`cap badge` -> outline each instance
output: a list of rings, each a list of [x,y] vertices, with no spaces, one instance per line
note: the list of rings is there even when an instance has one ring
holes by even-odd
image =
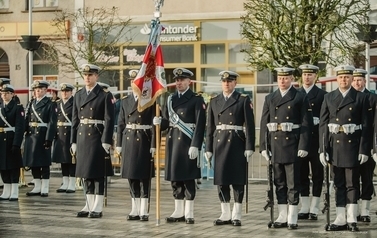
[[[178,69],[176,73],[178,74],[176,75],[182,75],[183,72],[182,69]]]
[[[88,71],[89,72],[90,71],[90,67],[91,66],[87,65],[84,67],[84,71]]]
[[[226,73],[223,73],[223,78],[228,78],[229,77],[229,73],[228,72],[224,72]]]

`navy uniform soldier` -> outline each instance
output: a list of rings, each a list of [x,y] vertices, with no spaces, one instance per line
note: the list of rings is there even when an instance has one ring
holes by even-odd
[[[360,165],[364,163],[368,160],[370,152],[370,133],[371,123],[369,122],[370,106],[368,101],[367,94],[359,92],[352,87],[354,66],[342,65],[335,68],[337,75],[338,89],[326,94],[321,108],[320,121],[320,135],[325,135],[325,143],[320,138],[320,161],[324,166],[329,162],[333,165],[334,185],[336,189],[335,202],[336,200],[336,220],[329,226],[328,230],[335,231],[343,230],[358,231],[357,223],[358,201],[360,193],[359,175]],[[326,150],[324,152],[324,145]]]
[[[75,193],[75,187],[76,179],[75,175],[76,165],[75,157],[71,155],[70,149],[71,145],[70,141],[71,137],[72,116],[73,100],[73,95],[72,95],[74,87],[73,85],[66,83],[62,83],[60,86],[60,93],[61,99],[57,100],[58,117],[57,128],[57,133],[54,139],[52,155],[52,161],[61,164],[62,176],[63,183],[56,191],[59,193]]]
[[[0,78],[0,86],[2,86],[6,84],[10,84],[10,79],[6,78]],[[0,178],[0,188],[4,187],[3,186],[3,182],[1,178],[1,175]],[[0,102],[1,104],[3,100],[0,96]]]
[[[138,96],[133,94],[124,97],[121,101],[117,132],[117,144],[116,151],[122,155],[122,167],[121,174],[122,178],[128,179],[130,190],[132,206],[132,209],[126,220],[135,220],[148,221],[148,200],[150,195],[151,177],[153,176],[154,170],[153,156],[155,152],[155,132],[152,121],[155,115],[156,107],[155,105],[147,108],[140,112],[137,110],[138,104]]]
[[[21,145],[25,128],[24,123],[24,109],[22,105],[18,104],[12,99],[14,95],[14,87],[6,83],[6,85],[1,86],[1,96],[2,100],[0,103],[0,152],[1,150],[0,159],[0,168],[2,180],[4,181],[4,187],[2,195],[0,196],[0,200],[18,201],[19,186],[18,188],[20,173],[20,169],[22,166]]]
[[[360,194],[361,201],[360,216],[357,217],[358,221],[366,222],[370,222],[371,220],[369,212],[370,210],[370,202],[372,198],[374,190],[373,183],[373,175],[376,164],[376,162],[370,157],[366,163],[360,165],[360,174],[362,187],[361,188],[361,196]],[[370,111],[370,122],[374,129],[375,125],[374,119],[377,103],[377,95],[371,92],[365,88],[366,82],[365,76],[369,73],[363,69],[355,69],[353,73],[353,80],[352,85],[356,90],[367,94],[367,95],[371,110]],[[373,148],[373,143],[376,139],[376,134],[370,132],[371,151]]]
[[[219,73],[221,77],[223,93],[211,99],[208,110],[208,118],[205,156],[209,164],[213,154],[215,159],[214,178],[214,184],[218,186],[219,196],[221,203],[221,215],[218,219],[214,221],[214,225],[232,224],[235,226],[241,226],[242,203],[244,195],[244,187],[247,180],[246,168],[249,160],[255,150],[255,128],[253,111],[250,99],[246,94],[241,94],[235,90],[237,82],[238,74],[231,71],[223,71]],[[232,185],[234,196],[234,205],[231,213],[230,202],[230,185]]]
[[[206,109],[203,97],[193,92],[189,87],[190,79],[194,74],[189,70],[182,68],[175,68],[173,72],[177,90],[174,94],[170,95],[166,104],[162,111],[162,117],[155,117],[152,124],[161,124],[161,130],[169,129],[166,136],[166,152],[165,179],[172,182],[171,183],[175,200],[175,209],[171,216],[166,218],[166,222],[171,222],[184,221],[188,224],[194,224],[194,201],[196,194],[196,184],[195,180],[201,177],[199,160],[199,148],[201,148],[204,137],[204,133],[206,120],[205,115]]]
[[[35,98],[29,107],[26,113],[26,128],[23,159],[24,161],[24,166],[30,167],[31,169],[34,181],[34,187],[32,191],[27,192],[27,196],[34,196],[39,195],[47,198],[49,190],[50,167],[51,163],[51,150],[52,142],[56,133],[57,121],[57,108],[56,103],[50,100],[46,95],[49,84],[46,80],[41,80],[33,82],[32,86],[35,96]]]
[[[324,96],[327,92],[319,88],[315,84],[319,68],[316,65],[304,64],[299,66],[301,70],[302,80],[303,86],[297,90],[306,93],[312,110],[314,126],[312,132],[311,146],[306,157],[299,160],[300,166],[300,196],[301,208],[298,214],[298,219],[302,219],[317,220],[318,218],[320,198],[322,191],[324,172],[322,165],[319,160],[319,155],[318,151],[319,145],[319,129],[320,111]],[[310,201],[310,181],[309,177],[310,171],[311,167],[312,193],[311,203]]]
[[[311,109],[306,94],[299,91],[293,87],[292,82],[295,69],[287,67],[275,68],[277,72],[278,89],[266,96],[262,112],[260,136],[260,146],[262,155],[269,161],[269,155],[272,151],[272,158],[274,178],[274,183],[276,187],[279,215],[273,225],[276,228],[288,227],[288,229],[297,229],[297,223],[298,215],[297,206],[299,202],[300,174],[299,160],[307,156],[310,146],[310,140],[313,124],[313,118]],[[265,135],[268,131],[270,143],[265,140]],[[266,150],[266,142],[271,148],[271,152]],[[287,203],[289,204],[287,212]]]
[[[98,218],[102,217],[102,213],[105,187],[105,177],[113,175],[112,165],[109,157],[110,147],[112,143],[112,139],[114,126],[114,112],[113,97],[111,93],[101,87],[97,82],[100,68],[92,64],[85,64],[81,66],[84,79],[85,87],[77,91],[74,97],[73,106],[72,119],[71,150],[76,156],[76,177],[85,178],[86,196],[86,204],[82,210],[77,213],[77,217],[83,217]]]

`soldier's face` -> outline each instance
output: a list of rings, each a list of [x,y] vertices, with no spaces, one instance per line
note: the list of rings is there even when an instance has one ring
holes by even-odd
[[[83,75],[85,84],[86,84],[86,86],[90,88],[95,86],[96,83],[98,79],[98,74],[94,74],[95,73],[91,74],[85,74]]]
[[[338,75],[337,78],[338,86],[340,90],[344,91],[348,90],[351,86],[351,84],[353,80],[353,76],[348,74],[341,74],[343,75]]]
[[[188,88],[191,81],[189,78],[178,78],[174,81],[176,82],[176,87],[179,92],[183,92]]]
[[[352,82],[352,86],[358,91],[362,91],[365,87],[366,81],[363,77],[354,77]]]
[[[278,85],[279,89],[285,91],[283,90],[287,90],[291,85],[293,76],[291,75],[287,75],[289,76],[279,76],[277,77]]]
[[[4,102],[8,103],[12,98],[14,94],[15,93],[9,92],[1,92],[1,98],[2,98]]]
[[[233,92],[235,88],[237,83],[236,84],[236,80],[222,80],[222,89],[225,94],[229,94]]]
[[[35,97],[38,99],[43,98],[41,97],[45,96],[46,92],[47,92],[47,88],[43,87],[44,88],[36,88],[34,89]]]
[[[61,93],[60,94],[62,99],[65,100],[69,99],[71,97],[72,93],[72,91],[61,91]]]
[[[313,73],[303,73],[302,76],[303,85],[307,86],[308,87],[309,87],[314,84],[315,80],[317,76],[317,74]]]

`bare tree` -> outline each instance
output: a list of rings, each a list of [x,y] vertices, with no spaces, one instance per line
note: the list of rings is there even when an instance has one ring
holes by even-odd
[[[67,11],[57,12],[55,17],[51,23],[63,37],[59,39],[50,39],[43,41],[49,46],[44,48],[45,57],[54,67],[58,67],[61,74],[64,75],[68,73],[77,72],[81,74],[80,69],[81,64],[85,62],[100,65],[104,71],[111,65],[118,64],[120,55],[119,48],[120,44],[130,44],[132,40],[131,29],[130,24],[131,20],[122,18],[118,14],[118,8],[115,7],[109,8],[90,9],[89,8],[81,9],[76,12],[69,12]]]
[[[272,69],[278,66],[288,65],[296,67],[303,63],[309,63],[316,64],[320,61],[324,61],[330,65],[335,65],[352,60],[359,48],[355,46],[359,43],[355,33],[368,31],[367,27],[369,20],[368,16],[370,9],[369,0],[245,0],[244,7],[246,13],[242,18],[242,35],[247,40],[249,47],[243,50],[248,56],[248,61],[253,68],[257,70],[262,70],[267,68]]]

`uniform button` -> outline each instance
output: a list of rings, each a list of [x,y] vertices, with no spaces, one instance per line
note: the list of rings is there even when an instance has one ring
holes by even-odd
[[[131,115],[128,115],[129,118]]]
[[[6,138],[4,138],[4,141],[6,141]]]
[[[231,133],[233,131],[230,130],[227,132]]]
[[[138,141],[139,141],[139,138],[135,139]]]
[[[59,133],[56,134],[59,135]]]
[[[336,117],[336,121],[339,121],[338,117],[337,119]]]
[[[39,134],[38,130],[36,133],[37,134]]]
[[[66,135],[66,133],[62,134],[65,135]]]
[[[93,108],[90,108],[90,110],[93,110]]]
[[[274,137],[275,141],[277,138],[278,137]]]
[[[288,106],[288,110],[289,109],[292,107]]]
[[[82,106],[80,109],[81,110],[83,110]]]
[[[220,139],[218,139],[218,142],[220,142]]]
[[[232,124],[232,122],[228,123],[231,124]]]
[[[178,140],[180,140],[180,137],[178,137]]]
[[[83,116],[80,117],[83,118]]]
[[[185,113],[182,112],[179,114],[183,115]]]
[[[171,138],[171,136],[168,137]]]
[[[339,140],[335,141],[338,143],[339,143]]]
[[[349,118],[348,121],[351,121],[351,118]]]
[[[220,112],[219,116],[223,115],[221,114]]]
[[[277,109],[278,109],[278,107],[274,108]]]
[[[314,106],[314,103],[312,103],[311,106]]]
[[[289,119],[288,115],[286,118],[287,119]]]
[[[347,141],[350,143],[351,143],[351,140]]]
[[[141,115],[137,116],[140,118],[141,118]]]
[[[81,132],[78,134],[81,135]]]
[[[288,138],[290,137],[286,137],[286,140],[290,139]]]
[[[222,132],[220,131],[222,130],[218,130],[218,133]]]
[[[127,131],[130,132],[130,130]]]
[[[352,107],[350,107],[349,109],[351,112],[352,108]]]
[[[88,137],[89,136],[92,134],[88,133]]]
[[[277,117],[274,118],[277,119]]]
[[[232,115],[232,113],[229,113],[229,115]]]
[[[228,139],[228,142],[230,142],[230,139]]]
[[[221,125],[221,122],[219,122],[219,125]]]

